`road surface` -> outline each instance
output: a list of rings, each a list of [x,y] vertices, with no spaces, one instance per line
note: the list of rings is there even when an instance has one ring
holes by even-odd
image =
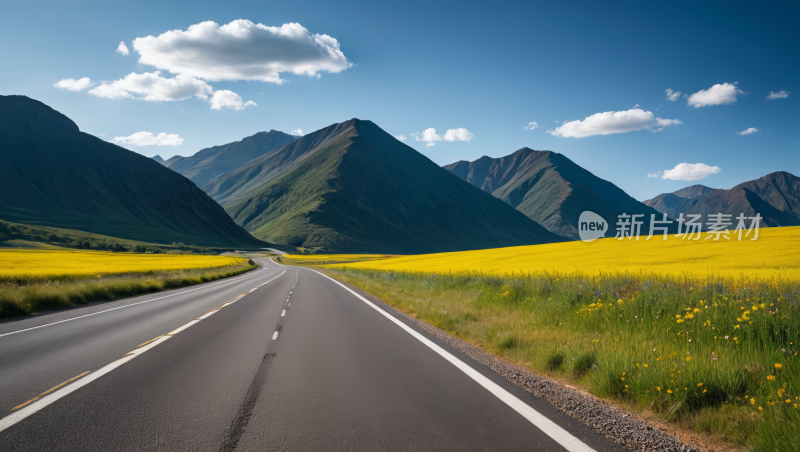
[[[368,301],[341,284],[310,269],[283,266],[260,258],[261,269],[232,278],[175,290],[0,323],[0,450],[168,450],[172,451],[285,450],[464,450],[617,451],[620,447],[440,341],[428,335],[385,306]]]

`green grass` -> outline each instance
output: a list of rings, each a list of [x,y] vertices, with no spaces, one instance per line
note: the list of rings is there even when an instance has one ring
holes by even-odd
[[[240,265],[210,269],[197,269],[124,276],[112,276],[86,280],[38,282],[28,284],[0,283],[0,318],[22,315],[36,314],[44,310],[73,307],[83,304],[100,301],[106,301],[197,284],[234,276],[253,270],[258,267],[250,260]]]
[[[757,450],[800,450],[800,360],[797,355],[800,334],[800,282],[776,279],[721,278],[707,281],[646,275],[625,275],[589,277],[578,274],[543,274],[500,277],[478,274],[423,274],[339,268],[327,271],[335,277],[360,287],[401,310],[513,362],[572,383],[635,411],[655,416],[678,427],[702,433],[709,441]]]

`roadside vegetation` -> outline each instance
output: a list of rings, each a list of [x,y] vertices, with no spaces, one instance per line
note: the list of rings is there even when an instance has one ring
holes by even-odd
[[[105,301],[168,289],[172,289],[233,276],[255,269],[257,265],[250,259],[226,256],[210,256],[157,254],[123,254],[104,252],[62,250],[0,250],[0,318],[23,314],[34,314],[43,310],[70,307],[97,301]]]

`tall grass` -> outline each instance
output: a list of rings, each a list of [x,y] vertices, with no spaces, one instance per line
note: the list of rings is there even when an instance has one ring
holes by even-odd
[[[66,308],[97,301],[105,301],[187,286],[234,276],[253,270],[258,267],[252,260],[240,259],[237,264],[224,267],[192,269],[142,273],[135,273],[128,275],[103,276],[90,279],[74,280],[32,281],[28,283],[12,282],[0,282],[0,318],[18,315],[33,314],[47,309]]]
[[[539,372],[570,380],[602,397],[613,399],[626,406],[649,412],[687,428],[760,450],[800,450],[800,360],[797,355],[800,338],[800,282],[777,278],[720,277],[707,279],[639,274],[626,274],[587,276],[577,273],[536,273],[520,275],[496,276],[472,272],[438,274],[343,268],[329,270],[343,280],[360,287],[404,311],[475,344]]]

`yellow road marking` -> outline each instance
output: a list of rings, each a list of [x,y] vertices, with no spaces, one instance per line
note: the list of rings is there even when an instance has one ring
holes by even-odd
[[[11,411],[18,410],[16,409],[22,408],[30,404],[51,392],[91,372],[87,371],[62,383],[54,387],[34,398],[26,402],[11,409]]]
[[[164,335],[161,336],[159,336],[137,346],[137,347],[134,348],[137,349],[154,341],[162,337],[164,337]]]

